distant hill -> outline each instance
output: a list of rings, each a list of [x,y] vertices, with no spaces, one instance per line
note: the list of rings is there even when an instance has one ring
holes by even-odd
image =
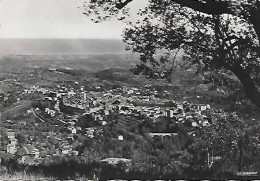
[[[20,54],[23,55],[37,55],[60,54],[93,54],[122,53],[126,53],[124,44],[121,40],[107,39],[0,39],[0,55]]]
[[[131,84],[139,84],[143,81],[145,81],[143,76],[135,76],[129,69],[117,68],[110,68],[112,69],[107,69],[99,71],[96,73],[96,77],[97,77],[102,80],[108,80],[106,81],[117,82],[115,81]]]
[[[19,71],[30,68],[56,68],[60,69],[61,68],[65,68],[77,70],[85,70],[91,72],[95,72],[106,69],[116,67],[129,69],[133,67],[137,63],[138,59],[137,55],[129,54],[62,54],[56,55],[7,55],[0,57],[0,69],[3,71]]]

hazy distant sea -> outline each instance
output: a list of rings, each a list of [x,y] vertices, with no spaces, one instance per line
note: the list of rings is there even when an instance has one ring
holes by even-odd
[[[68,54],[106,54],[115,53],[117,54],[126,53],[124,44],[121,40],[105,39],[0,39],[0,55],[11,55],[9,54],[15,55],[19,54],[20,55],[35,55]]]

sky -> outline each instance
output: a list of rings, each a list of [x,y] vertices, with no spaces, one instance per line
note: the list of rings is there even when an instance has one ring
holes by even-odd
[[[97,24],[92,22],[90,17],[87,17],[82,14],[82,9],[78,8],[83,6],[83,0],[0,0],[0,22],[1,26],[0,31],[0,38],[34,38],[38,39],[43,38],[51,38],[94,39],[121,39],[122,32],[125,25],[115,19]],[[131,5],[131,8],[136,9],[141,6],[144,5],[143,0],[140,0]]]

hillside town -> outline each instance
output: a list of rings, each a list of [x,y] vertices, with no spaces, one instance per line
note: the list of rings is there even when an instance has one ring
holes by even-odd
[[[146,119],[150,119],[155,124],[162,118],[167,118],[175,121],[175,123],[181,123],[191,128],[202,127],[210,125],[211,121],[206,114],[211,108],[209,104],[191,104],[187,102],[177,102],[174,100],[159,98],[165,95],[172,95],[167,91],[159,92],[150,85],[140,88],[130,87],[124,86],[120,88],[106,90],[102,90],[97,86],[94,91],[86,91],[84,86],[80,86],[78,82],[73,83],[79,87],[77,89],[71,86],[57,85],[55,89],[49,89],[44,87],[32,86],[25,88],[16,95],[17,101],[14,105],[26,100],[32,102],[31,107],[27,107],[24,111],[21,120],[12,120],[2,116],[2,126],[3,140],[6,136],[7,141],[2,141],[1,148],[1,152],[5,152],[11,155],[17,155],[20,163],[32,165],[41,163],[44,159],[62,155],[66,156],[79,155],[79,147],[84,141],[87,137],[91,139],[102,135],[103,128],[112,124],[117,124],[123,127],[132,126],[136,126]],[[155,132],[148,132],[146,136],[155,137],[170,137],[178,135],[178,133],[172,132]],[[128,123],[112,120],[110,115],[116,115],[131,118]],[[8,95],[0,94],[3,101],[8,100]],[[125,138],[121,135],[117,135],[118,141]]]

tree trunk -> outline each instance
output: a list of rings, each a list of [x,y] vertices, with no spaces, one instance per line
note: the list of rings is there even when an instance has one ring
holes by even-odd
[[[239,141],[238,145],[239,149],[239,153],[238,168],[238,172],[241,172],[242,168],[243,154],[243,152],[242,141]]]
[[[239,64],[235,64],[234,66],[230,67],[227,68],[234,73],[238,78],[242,84],[244,88],[245,92],[247,98],[252,101],[252,103],[256,105],[256,106],[260,108],[260,92],[256,86],[254,82],[247,71],[240,66]]]
[[[257,0],[255,6],[255,8],[252,8],[249,12],[250,16],[249,19],[250,21],[253,25],[256,33],[258,37],[258,40],[260,40],[260,22],[259,24],[260,19],[259,21],[260,15],[260,2]]]

